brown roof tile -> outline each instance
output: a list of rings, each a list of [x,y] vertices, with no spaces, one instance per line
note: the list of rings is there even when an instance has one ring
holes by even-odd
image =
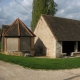
[[[53,34],[58,41],[80,41],[80,21],[76,20],[69,19],[56,17],[45,15],[44,14],[42,15],[44,19],[48,25]]]
[[[4,36],[14,36],[12,37],[17,36],[30,36],[35,37],[35,36],[31,30],[29,30],[27,26],[18,18],[9,26],[4,25],[4,29],[2,30],[6,30],[4,32]]]
[[[3,34],[9,29],[10,25],[2,25],[2,32]]]

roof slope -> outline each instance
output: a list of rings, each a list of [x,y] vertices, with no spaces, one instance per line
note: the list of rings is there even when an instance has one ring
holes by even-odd
[[[44,19],[48,25],[53,34],[58,41],[80,41],[80,21],[70,19],[55,17],[46,15],[42,15]]]
[[[2,33],[0,34],[3,34],[9,29],[10,25],[2,25]]]
[[[35,36],[31,30],[29,29],[28,28],[19,18],[15,20],[10,26],[4,25],[3,24],[3,28],[4,36],[30,36],[34,37]]]

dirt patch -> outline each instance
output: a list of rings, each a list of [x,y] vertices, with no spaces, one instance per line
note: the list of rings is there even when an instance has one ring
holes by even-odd
[[[48,70],[38,70],[26,69],[18,65],[8,63],[0,61],[0,80],[80,80],[80,69],[65,70],[57,70],[59,71],[50,70],[46,71]]]

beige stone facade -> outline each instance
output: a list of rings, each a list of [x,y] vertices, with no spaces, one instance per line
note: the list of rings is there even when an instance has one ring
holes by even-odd
[[[34,32],[35,36],[36,35],[35,39],[34,43],[35,41],[34,45],[35,43],[36,54],[41,54],[47,56],[56,58],[56,40],[54,36],[49,28],[50,27],[46,27],[48,26],[46,22],[45,21],[42,16],[41,17],[38,22],[37,26]]]
[[[61,41],[57,41],[56,44],[56,57],[59,58],[57,57],[62,57],[63,53],[62,55],[62,42]]]

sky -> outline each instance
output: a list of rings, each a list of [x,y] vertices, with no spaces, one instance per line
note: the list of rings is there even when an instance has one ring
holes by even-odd
[[[30,29],[30,24],[32,17],[32,4],[33,0],[15,0],[17,1],[14,0],[0,0],[0,27],[2,27],[2,24],[10,25],[16,18],[20,18]],[[57,5],[57,11],[55,15],[55,16],[60,17],[67,18],[71,19],[80,20],[80,0],[53,0],[57,3],[58,7]],[[21,4],[26,8],[24,8],[19,4]],[[20,3],[15,2],[18,1]]]

